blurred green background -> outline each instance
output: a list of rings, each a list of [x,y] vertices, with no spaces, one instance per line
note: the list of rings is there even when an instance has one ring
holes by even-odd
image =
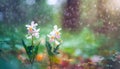
[[[46,35],[50,32],[54,25],[57,25],[62,28],[61,35],[63,41],[61,47],[60,45],[60,50],[70,56],[71,58],[76,59],[76,57],[90,58],[95,55],[99,55],[104,57],[106,59],[111,58],[114,54],[119,53],[120,49],[120,4],[119,6],[120,1],[119,0],[113,1],[115,0],[0,0],[0,69],[7,69],[7,67],[8,67],[12,69],[20,69],[20,67],[23,67],[23,69],[24,69],[24,65],[21,62],[17,57],[20,51],[23,47],[21,41],[22,39],[26,40],[25,36],[27,33],[26,27],[25,26],[26,24],[30,24],[31,20],[37,22],[40,29],[40,39],[44,39]],[[39,51],[41,53],[43,53],[45,49],[44,45],[41,44]],[[35,69],[39,68],[39,64]],[[29,44],[29,41],[26,43]]]

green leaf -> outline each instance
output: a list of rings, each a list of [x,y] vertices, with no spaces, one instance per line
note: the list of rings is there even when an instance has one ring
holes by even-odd
[[[59,51],[59,46],[61,45],[57,45],[54,49],[54,51],[53,49],[54,54],[59,54],[58,49]]]
[[[33,59],[34,59],[38,52],[39,46],[35,46],[35,50],[33,52]]]
[[[27,51],[28,55],[32,55],[33,53],[34,46],[28,46],[27,48],[28,50]]]
[[[46,45],[45,45],[47,49],[48,55],[53,56],[51,55],[55,55],[52,53],[52,48],[51,44],[47,41],[46,40]]]
[[[23,39],[22,42],[22,43],[25,49],[27,50],[27,47]]]
[[[38,44],[35,48],[35,54],[39,53],[38,52],[39,46]]]
[[[31,63],[34,61],[34,50],[33,52],[34,46],[27,46],[24,41],[23,39],[22,42],[22,43],[26,51],[28,57]]]

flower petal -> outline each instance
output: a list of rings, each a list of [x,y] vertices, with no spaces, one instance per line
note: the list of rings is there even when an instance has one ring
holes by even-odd
[[[25,25],[26,27],[30,27],[30,25]]]
[[[62,29],[60,28],[57,30],[60,31]]]
[[[57,30],[58,26],[57,28],[57,25],[54,25],[54,30]]]
[[[59,43],[56,39],[55,42],[55,44],[56,46],[60,44],[60,41]]]
[[[31,39],[33,37],[31,35],[27,35],[26,37],[27,39]]]
[[[33,20],[31,23],[31,26],[33,26],[35,22]]]

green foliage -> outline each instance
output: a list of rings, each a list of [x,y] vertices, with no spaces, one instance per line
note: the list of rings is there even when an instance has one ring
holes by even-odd
[[[36,55],[37,55],[38,51],[39,45],[35,46],[30,45],[32,46],[27,46],[23,40],[22,39],[22,43],[25,49],[31,63],[33,63]]]
[[[97,48],[101,46],[106,40],[105,41],[106,37],[102,36],[97,37],[89,28],[85,28],[79,33],[75,33],[71,34],[66,32],[63,32],[64,36],[63,34],[63,39],[64,43],[61,45],[63,46],[62,49],[64,52],[67,52],[73,55],[75,55],[76,48],[77,49],[78,49],[82,52],[78,55],[77,56],[81,55],[82,57],[82,55],[85,56],[83,55],[91,56],[97,53],[98,52]]]
[[[59,51],[59,47],[60,45],[55,46],[57,47],[51,46],[51,45],[48,41],[46,41],[46,45],[45,45],[47,49],[48,55],[51,56],[58,54],[59,54],[58,49]]]
[[[52,50],[52,48],[49,42],[47,41],[46,40],[46,45],[45,45],[47,49],[48,55],[52,56],[53,55]]]

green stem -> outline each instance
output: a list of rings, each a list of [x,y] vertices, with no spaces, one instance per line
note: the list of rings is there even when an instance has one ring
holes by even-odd
[[[32,37],[32,47],[33,45],[33,35]]]
[[[49,57],[50,67],[50,69],[52,69],[52,57],[51,59],[49,55]]]
[[[33,57],[29,60],[31,61],[31,65],[33,65],[34,59],[34,57]],[[35,45],[34,44],[33,42],[34,40],[32,35],[32,37],[32,45],[31,46]],[[33,53],[33,49],[32,48],[32,53]],[[33,55],[33,54],[32,54],[32,55]]]

